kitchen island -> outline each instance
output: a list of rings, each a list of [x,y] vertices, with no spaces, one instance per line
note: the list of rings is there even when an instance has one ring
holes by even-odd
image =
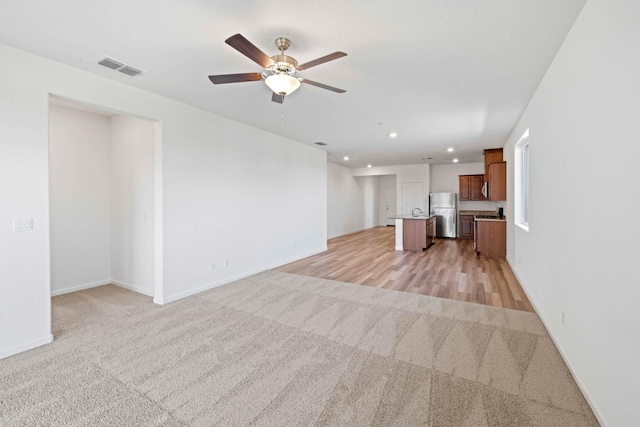
[[[395,250],[423,251],[432,245],[435,241],[435,216],[420,215],[416,216],[408,214],[394,216],[395,222]]]

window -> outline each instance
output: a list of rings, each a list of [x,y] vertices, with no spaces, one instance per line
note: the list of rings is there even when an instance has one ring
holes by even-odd
[[[516,145],[515,148],[515,209],[515,223],[525,230],[529,231],[530,209],[530,155],[529,130],[528,128]]]

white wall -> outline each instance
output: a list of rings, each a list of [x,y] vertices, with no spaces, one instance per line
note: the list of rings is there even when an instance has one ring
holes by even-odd
[[[111,185],[111,282],[147,295],[154,296],[154,139],[154,124],[148,121],[119,115],[111,117],[110,171]]]
[[[423,182],[423,204],[422,209],[425,210],[428,208],[428,201],[430,177],[429,164],[421,164],[419,165],[389,166],[366,168],[360,168],[352,169],[353,176],[368,176],[391,175],[395,175],[396,179],[398,203],[398,214],[405,214],[411,212],[401,212],[402,208],[402,183]]]
[[[392,188],[397,191],[397,180],[395,175],[383,175],[376,177],[378,180],[378,225],[383,226],[387,226],[387,218],[388,216],[386,206],[387,206],[386,201],[387,203],[386,197],[387,189]],[[390,212],[389,216],[390,215],[394,216],[397,212]],[[397,204],[397,197],[396,202]]]
[[[164,253],[163,294],[158,302],[166,302],[326,249],[327,166],[325,152],[142,90],[0,44],[0,142],[0,306],[0,358],[45,343],[52,339],[50,322],[48,114],[49,93],[127,114],[162,122],[163,238]],[[33,217],[34,232],[12,232],[12,218]],[[218,264],[215,271],[209,270],[212,262]]]
[[[460,210],[490,210],[495,211],[498,206],[502,206],[505,202],[481,201],[460,201],[459,196],[459,175],[463,175],[484,174],[484,163],[457,163],[459,164],[441,165],[434,165],[430,167],[431,179],[431,192],[453,192],[457,193],[458,206]]]
[[[328,238],[333,238],[358,231],[364,229],[364,196],[360,187],[352,175],[352,169],[331,163],[327,163],[327,193],[328,201],[327,218]]]
[[[514,145],[526,129],[530,128],[530,232],[525,231],[508,221],[508,259],[519,279],[602,421],[609,427],[635,426],[638,422],[637,401],[640,394],[640,312],[637,305],[640,300],[640,229],[634,225],[640,215],[640,183],[637,164],[640,153],[638,138],[640,55],[639,45],[640,35],[640,2],[633,0],[589,0],[585,6],[505,146],[505,157],[508,161],[508,199],[514,201]],[[513,219],[513,202],[509,202],[507,214]],[[562,322],[563,311],[567,322]]]
[[[379,184],[378,177],[368,176],[370,177],[356,177],[354,178],[359,187],[362,194],[363,204],[363,219],[364,229],[372,228],[378,225],[379,219]]]
[[[109,158],[110,124],[109,117],[51,104],[49,118],[50,165],[51,284],[51,294],[55,295],[110,282],[111,275],[110,254],[110,205]]]

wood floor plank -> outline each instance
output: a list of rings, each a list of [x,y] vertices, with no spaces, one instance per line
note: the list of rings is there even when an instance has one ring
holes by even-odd
[[[469,240],[437,239],[435,244],[425,252],[395,251],[395,227],[377,227],[371,229],[329,240],[327,251],[280,267],[274,270],[369,286],[472,302],[523,311],[534,312],[533,308],[512,271],[505,260],[478,257],[473,249],[473,242]]]

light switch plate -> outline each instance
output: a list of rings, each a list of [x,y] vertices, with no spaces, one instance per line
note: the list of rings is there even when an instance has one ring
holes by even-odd
[[[28,218],[24,217],[26,218],[14,218],[13,221],[13,228],[14,232],[25,231],[33,231],[33,220],[32,218]]]

